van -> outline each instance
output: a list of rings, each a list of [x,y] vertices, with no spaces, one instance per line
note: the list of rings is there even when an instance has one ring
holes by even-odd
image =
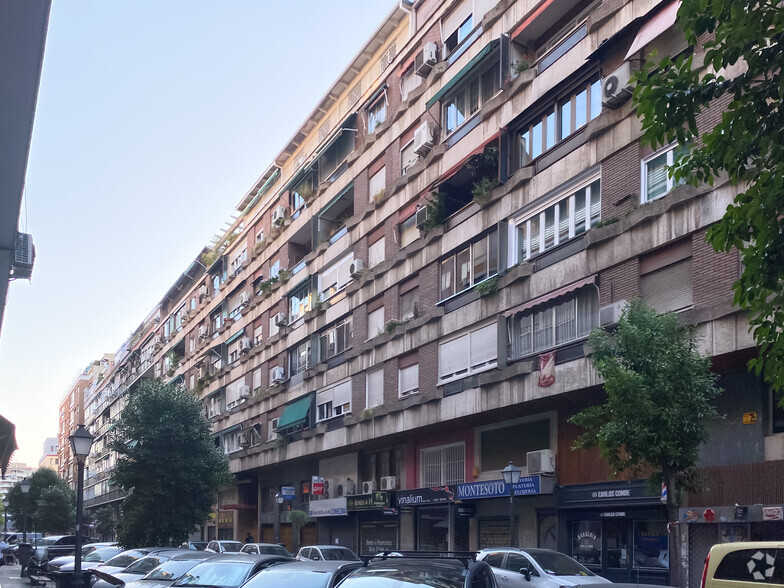
[[[705,560],[700,588],[759,588],[760,584],[770,587],[784,587],[784,541],[778,542],[741,542],[718,544],[713,546]]]

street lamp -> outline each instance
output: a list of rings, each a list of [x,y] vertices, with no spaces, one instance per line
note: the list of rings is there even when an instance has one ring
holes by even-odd
[[[25,496],[23,496],[23,543],[26,543],[26,503],[27,499],[26,497],[30,490],[30,483],[28,479],[24,478],[20,483],[20,487],[21,491]]]
[[[84,467],[86,458],[89,454],[94,438],[83,424],[80,424],[69,438],[72,452],[77,461],[77,490],[75,552],[74,565],[73,588],[80,588],[82,583],[81,564],[82,536],[82,528],[83,490]]]
[[[3,538],[4,540],[7,536],[7,525],[8,521],[7,512],[8,500],[7,495],[4,495],[2,499],[3,508],[4,512],[4,534]]]
[[[274,524],[274,528],[275,542],[278,543],[280,542],[281,506],[285,499],[283,495],[279,492],[275,494],[275,500],[277,504],[277,510],[275,519]]]
[[[510,520],[510,546],[515,548],[516,538],[514,530],[514,491],[513,486],[519,481],[521,474],[520,468],[515,467],[512,461],[509,461],[507,467],[502,470],[503,478],[505,483],[509,488]]]

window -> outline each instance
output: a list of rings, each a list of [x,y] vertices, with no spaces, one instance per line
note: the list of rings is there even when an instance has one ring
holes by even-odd
[[[289,201],[293,219],[297,218],[302,210],[306,207],[307,203],[313,196],[315,191],[314,180],[315,180],[314,173],[311,172],[301,181],[294,188],[290,190]]]
[[[310,367],[310,353],[311,349],[310,340],[306,340],[299,344],[290,351],[290,375],[293,376],[303,372]]]
[[[310,289],[310,285],[309,280],[293,289],[289,295],[289,322],[291,323],[303,316],[307,312],[311,310],[312,296]]]
[[[261,391],[262,383],[262,371],[260,368],[254,370],[252,374],[252,390],[254,394],[255,394]]]
[[[419,162],[419,155],[414,150],[414,144],[413,139],[402,147],[401,152],[401,172],[404,176],[408,168]]]
[[[207,413],[207,417],[210,418],[214,417],[218,415],[222,412],[222,400],[220,394],[216,394],[205,400],[206,407]]]
[[[600,180],[596,179],[581,187],[536,213],[515,223],[516,259],[521,262],[563,243],[596,225],[601,219],[601,205]]]
[[[269,338],[273,337],[280,332],[280,326],[278,325],[276,317],[277,313],[270,315],[269,320]]]
[[[367,372],[366,379],[366,408],[372,408],[383,404],[384,380],[384,371],[383,368]]]
[[[384,166],[369,178],[368,187],[368,192],[369,200],[372,201],[385,190],[386,174]]]
[[[416,225],[416,215],[414,212],[412,215],[400,223],[399,227],[400,233],[400,246],[401,248],[405,247],[416,240],[420,235],[419,231]]]
[[[350,348],[353,334],[352,327],[351,318],[349,317],[340,321],[326,330],[320,337],[320,361],[325,361],[346,351],[346,349]]]
[[[640,295],[646,303],[659,313],[682,310],[692,306],[692,261],[690,257],[640,276]]]
[[[317,422],[326,420],[346,414],[351,412],[351,397],[352,393],[351,380],[346,381],[329,387],[321,391],[316,393]]]
[[[264,232],[263,228],[262,228],[257,231],[257,232],[255,236],[255,243],[260,243],[264,241]]]
[[[494,368],[497,364],[497,323],[490,324],[439,344],[439,355],[438,382],[441,384]]]
[[[254,329],[254,346],[256,346],[262,343],[263,339],[262,337],[263,333],[263,328],[261,324],[258,324]]]
[[[442,109],[442,125],[448,136],[481,109],[482,104],[496,94],[500,87],[500,71],[499,62],[496,60],[473,75],[456,90],[444,99]]]
[[[771,581],[776,565],[776,549],[755,547],[751,549],[743,549],[728,552],[719,563],[714,574],[714,579],[721,580],[717,585],[735,585],[739,582],[778,584],[778,581]],[[771,576],[765,574],[770,572]],[[781,561],[781,554],[778,559]]]
[[[345,226],[348,219],[352,217],[354,213],[353,198],[354,196],[353,187],[350,187],[328,204],[324,208],[319,214],[318,219],[318,243],[327,242],[334,243],[348,232]]]
[[[238,276],[242,271],[242,266],[243,262],[247,260],[247,249],[243,249],[233,258],[230,264],[230,271],[231,275]]]
[[[319,182],[334,182],[346,168],[343,164],[349,154],[354,150],[355,142],[355,132],[344,129],[340,135],[326,151],[321,156],[318,161],[319,177]]]
[[[511,459],[518,467],[527,467],[526,456],[528,452],[550,448],[551,432],[551,421],[548,417],[544,419],[519,421],[507,426],[491,426],[481,431],[481,443],[480,454],[482,471],[502,470]]]
[[[278,278],[281,267],[280,261],[279,259],[277,260],[271,264],[270,269],[270,278]]]
[[[386,92],[383,92],[381,96],[371,105],[367,108],[368,128],[368,133],[374,133],[377,126],[386,120]]]
[[[368,266],[371,268],[381,263],[385,260],[385,237],[380,238],[368,247]]]
[[[591,286],[582,289],[572,298],[544,307],[539,307],[515,315],[507,321],[509,353],[509,358],[518,358],[544,351],[587,337],[591,330],[597,326],[599,309],[597,288]]]
[[[347,284],[351,281],[350,266],[354,259],[351,253],[320,273],[318,278],[319,284],[319,296],[321,301],[325,301],[337,293],[343,290]]]
[[[408,320],[417,317],[419,314],[419,290],[417,286],[400,295],[400,320]]]
[[[371,339],[376,336],[384,332],[384,306],[368,313],[368,328],[367,339]]]
[[[212,334],[213,332],[213,337],[217,336],[219,330],[223,324],[222,317],[220,310],[212,314],[210,318],[211,328]]]
[[[519,142],[517,147],[519,155],[518,162],[519,167],[527,165],[546,151],[567,138],[601,113],[601,79],[596,75],[567,94],[556,100],[533,118],[527,121],[518,132]]]
[[[404,101],[408,99],[408,94],[422,83],[423,79],[421,76],[416,74],[413,66],[403,73],[400,84],[401,86],[401,100]]]
[[[277,430],[278,426],[279,418],[273,418],[268,421],[268,425],[267,432],[268,430],[267,441],[274,441],[277,437]]]
[[[440,268],[440,299],[444,300],[468,289],[482,281],[497,274],[499,261],[498,248],[498,230],[494,230],[452,255],[441,261]]]
[[[445,54],[447,55],[453,52],[468,36],[473,29],[473,16],[471,13],[466,19],[461,22],[457,29],[448,36],[444,42]]]
[[[420,487],[433,487],[463,483],[465,479],[465,447],[464,442],[426,448],[420,450],[419,483]]]
[[[398,371],[398,385],[399,397],[402,398],[418,392],[418,379],[419,375],[418,370],[418,363],[415,363],[406,367],[401,367]]]
[[[669,169],[682,155],[688,151],[688,147],[679,145],[672,145],[642,160],[641,203],[649,202],[664,196],[675,186],[685,183],[684,178],[677,182],[670,176]]]

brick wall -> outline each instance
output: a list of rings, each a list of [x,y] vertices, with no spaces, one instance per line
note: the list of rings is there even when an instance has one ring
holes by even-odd
[[[613,154],[602,162],[601,186],[602,200],[602,218],[606,219],[623,217],[630,210],[640,202],[641,149],[638,143],[633,143]]]
[[[635,258],[600,272],[600,305],[604,306],[617,301],[631,298],[638,292],[639,276],[639,261]]]
[[[718,303],[729,302],[733,299],[732,286],[733,282],[738,279],[740,266],[738,251],[734,250],[728,253],[716,253],[710,244],[705,240],[706,229],[693,234],[692,239],[692,263],[693,303],[695,307],[709,307]]]
[[[439,300],[440,293],[439,290],[439,268],[440,264],[436,261],[424,267],[419,273],[419,307],[421,312],[428,312],[434,307]]]
[[[420,393],[432,393],[436,391],[438,370],[438,343],[433,341],[419,347],[419,389]]]

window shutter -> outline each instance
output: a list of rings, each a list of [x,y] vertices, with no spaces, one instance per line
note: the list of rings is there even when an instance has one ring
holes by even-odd
[[[465,335],[444,343],[439,346],[439,380],[445,380],[468,372],[470,347],[469,336]]]
[[[255,389],[261,387],[261,369],[256,369],[253,373],[253,388]]]
[[[350,380],[337,384],[333,389],[333,406],[339,406],[351,403],[352,389]]]
[[[475,331],[470,334],[470,346],[471,368],[476,369],[480,368],[486,365],[496,363],[497,357],[497,323],[493,323]]]
[[[449,38],[472,13],[473,5],[473,0],[463,0],[447,17],[442,20],[442,31],[443,35],[442,40],[444,41]]]
[[[399,370],[400,386],[400,392],[410,392],[418,389],[418,364],[413,365]]]
[[[384,369],[379,369],[367,374],[366,387],[367,385],[367,408],[383,405]]]
[[[692,306],[692,276],[691,257],[687,259],[642,276],[640,284],[641,295],[644,301],[659,313],[684,309]]]
[[[368,329],[367,338],[370,339],[379,334],[379,332],[383,332],[384,326],[384,308],[382,307],[368,314]]]

